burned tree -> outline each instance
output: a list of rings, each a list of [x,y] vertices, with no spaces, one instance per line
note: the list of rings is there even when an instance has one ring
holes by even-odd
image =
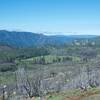
[[[28,72],[28,71],[22,68],[20,68],[19,70],[18,68],[17,75],[17,82],[18,88],[21,94],[22,92],[24,96],[25,95],[26,95],[31,98],[35,96],[42,96],[43,92],[42,94],[41,85],[41,81],[43,77],[42,76],[40,73],[32,73]],[[32,75],[30,78],[31,73],[32,74]]]

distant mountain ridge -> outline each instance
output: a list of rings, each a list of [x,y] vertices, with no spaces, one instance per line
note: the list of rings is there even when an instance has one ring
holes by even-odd
[[[48,36],[46,35],[40,34],[29,32],[22,32],[12,31],[0,30],[0,44],[3,44],[15,47],[32,47],[36,46],[51,45],[61,45],[65,43],[67,43],[79,38],[83,39],[86,38],[92,38],[96,37],[92,35],[89,36],[89,35],[80,36],[82,35],[75,36],[77,35],[71,35],[67,36],[61,35]]]

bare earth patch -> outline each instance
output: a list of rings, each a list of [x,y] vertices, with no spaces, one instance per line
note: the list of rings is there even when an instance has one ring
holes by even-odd
[[[99,91],[91,92],[93,91],[83,92],[80,96],[76,96],[68,97],[64,100],[83,100],[87,97],[89,97],[95,95],[100,94],[100,89]]]

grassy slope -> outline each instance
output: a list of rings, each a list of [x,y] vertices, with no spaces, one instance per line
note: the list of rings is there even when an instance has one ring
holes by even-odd
[[[49,94],[46,96],[45,96],[43,100],[100,100],[100,88],[93,88],[91,89],[87,90],[89,91],[82,91],[78,89],[74,90],[69,90],[64,92],[58,93],[53,93]],[[27,98],[23,98],[23,96],[13,95],[12,94],[12,99],[9,100],[17,100],[19,99],[15,99],[19,97],[21,98],[18,100],[41,100],[39,98],[35,97],[34,97],[31,99]],[[1,98],[3,97],[0,97],[0,100],[3,100]]]
[[[80,58],[76,56],[61,56],[51,55],[47,55],[45,56],[40,56],[27,59],[21,61],[30,62],[35,62],[35,60],[38,61],[42,58],[44,57],[46,63],[53,63],[53,61],[54,59],[57,63],[57,59],[60,59],[62,63],[63,59],[63,58],[67,58],[66,62],[69,58],[70,62],[72,60],[73,61],[77,61],[75,62],[80,61]]]
[[[46,99],[47,100],[100,100],[100,88],[96,88],[98,89],[91,89],[87,91],[83,92],[85,91],[81,91],[77,89],[78,90],[72,90],[60,93],[56,94],[58,93],[54,93],[52,94],[47,96]]]

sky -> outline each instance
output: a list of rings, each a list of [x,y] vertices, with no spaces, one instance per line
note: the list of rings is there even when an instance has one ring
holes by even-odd
[[[73,34],[75,35],[80,34],[100,35],[100,0],[0,0],[0,30],[5,30],[3,29],[14,31],[24,31],[37,32],[49,34],[55,34],[62,35],[62,34],[66,35]]]

